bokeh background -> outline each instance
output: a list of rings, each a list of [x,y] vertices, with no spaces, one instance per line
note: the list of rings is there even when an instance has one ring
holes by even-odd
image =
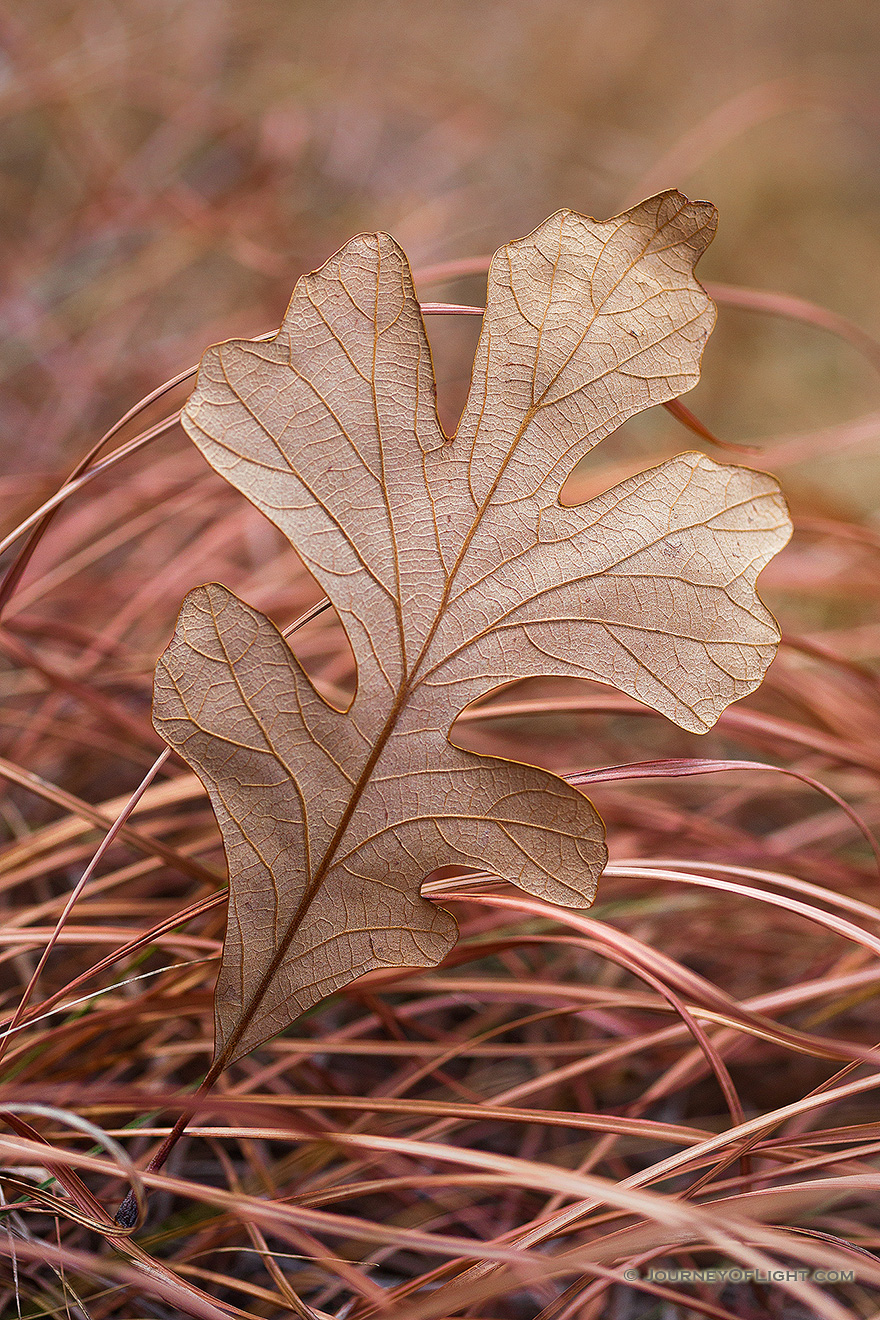
[[[581,463],[567,494],[581,500],[685,448],[777,473],[791,504],[796,534],[760,580],[785,638],[764,685],[700,739],[598,684],[533,682],[508,689],[457,729],[463,744],[571,772],[658,758],[732,758],[753,763],[730,774],[603,782],[592,789],[618,870],[604,875],[594,910],[607,934],[572,952],[553,923],[449,898],[462,922],[461,961],[420,977],[351,987],[264,1051],[229,1073],[239,1094],[388,1094],[455,1101],[537,1093],[546,1109],[658,1117],[722,1130],[736,1116],[706,1064],[649,1034],[669,1020],[657,995],[614,961],[618,931],[677,988],[695,971],[738,1000],[770,992],[784,1024],[838,1039],[837,1053],[799,1054],[777,1041],[716,1030],[737,1104],[752,1115],[801,1099],[878,1038],[874,954],[842,939],[823,909],[808,923],[773,893],[774,871],[811,883],[871,931],[878,887],[876,861],[846,813],[802,780],[752,766],[761,761],[819,780],[880,827],[880,5],[862,0],[0,0],[0,538],[40,505],[117,419],[222,337],[257,335],[277,327],[295,282],[359,230],[386,229],[407,247],[425,299],[480,305],[486,286],[479,259],[565,205],[602,219],[667,186],[718,204],[721,227],[698,273],[725,294],[690,409],[732,452],[697,437],[662,408],[630,421]],[[217,579],[286,627],[321,595],[279,532],[207,467],[173,419],[189,388],[181,382],[112,436],[104,455],[168,415],[162,435],[107,468],[63,504],[3,609],[0,631],[0,1013],[16,1010],[62,908],[102,839],[93,807],[112,820],[164,747],[150,722],[152,674],[188,588]],[[186,1092],[204,1072],[216,962],[224,927],[224,858],[213,816],[201,797],[175,797],[184,765],[170,759],[138,809],[137,826],[179,856],[174,867],[116,841],[80,898],[40,978],[31,1010],[95,989],[90,1006],[30,1025],[6,1054],[0,1097],[55,1102],[104,1121],[107,1095],[123,1094],[120,1122],[135,1121]],[[251,1225],[171,1193],[154,1195],[145,1247],[243,1314],[289,1317],[280,1272],[252,1248]],[[419,1187],[344,1202],[372,1225],[407,1223],[494,1239],[547,1209],[530,1188],[427,1197]],[[880,1245],[875,1153],[850,1152],[877,1104],[856,1094],[820,1121],[843,1125],[795,1165],[771,1165],[797,1182],[837,1150],[841,1174],[871,1173],[863,1209],[831,1214],[823,1191],[805,1222],[875,1253]],[[350,1315],[347,1275],[327,1266],[330,1249],[363,1264],[369,1287],[403,1287],[436,1261],[329,1240],[272,1239],[292,1284],[329,1314]],[[561,1145],[557,1126],[478,1126],[476,1145],[623,1178],[652,1158],[638,1145]],[[338,1176],[306,1147],[273,1151],[246,1135],[230,1148],[241,1185],[258,1197],[296,1198]],[[94,1320],[173,1313],[99,1282],[116,1249],[74,1224],[29,1219],[20,1233],[98,1253],[96,1275],[77,1282]],[[480,317],[430,317],[443,420],[450,431],[463,402]],[[0,1232],[0,1315],[78,1315],[48,1271],[6,1258]],[[341,688],[354,681],[348,644],[329,611],[295,633],[293,649],[317,680]],[[671,1320],[695,1313],[618,1288],[608,1310],[600,1293],[577,1320]],[[238,1190],[222,1152],[193,1138],[171,1167],[183,1178]],[[543,1087],[547,1066],[608,1045],[609,1062]],[[542,983],[610,994],[546,1017]],[[535,1320],[546,1295],[489,1302],[492,1320]],[[725,1298],[738,1314],[807,1319],[790,1301],[768,1313],[742,1290]],[[679,882],[682,865],[728,877],[700,894]],[[874,1295],[851,1289],[852,1317],[875,1315]],[[93,1178],[101,1205],[118,1202],[119,1180]],[[512,937],[510,954],[483,956],[493,930]],[[98,959],[130,938],[133,951],[95,971]],[[751,896],[736,891],[730,873],[756,881]],[[133,1157],[145,1158],[149,1138],[131,1135]],[[361,1031],[369,1053],[344,1053]],[[487,1032],[486,1055],[463,1048]],[[443,1288],[425,1297],[447,1314]]]
[[[720,232],[701,268],[704,278],[800,294],[880,332],[880,10],[859,0],[737,0],[446,0],[441,5],[384,0],[46,0],[29,5],[6,0],[0,30],[0,213],[4,233],[2,463],[7,475],[69,462],[141,394],[187,365],[217,336],[258,333],[277,324],[295,279],[360,229],[385,228],[407,247],[415,267],[488,252],[564,205],[602,218],[662,187],[674,186],[719,205]],[[723,313],[693,405],[717,432],[732,441],[818,427],[877,406],[877,381],[852,350],[817,332],[732,309]],[[468,328],[436,327],[451,415],[461,399]],[[831,453],[820,471],[831,497],[865,499],[864,457],[854,478],[850,458]],[[479,278],[455,282],[455,301],[479,300]]]

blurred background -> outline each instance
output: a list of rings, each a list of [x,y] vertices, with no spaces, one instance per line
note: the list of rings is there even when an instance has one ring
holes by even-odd
[[[119,418],[222,338],[258,335],[278,326],[295,282],[359,230],[387,229],[408,249],[423,300],[481,305],[487,254],[565,206],[602,219],[665,187],[717,203],[720,231],[698,269],[720,306],[699,385],[685,401],[725,450],[658,408],[628,422],[580,464],[566,493],[577,502],[686,448],[775,472],[791,504],[796,534],[759,581],[785,638],[762,689],[730,709],[706,737],[690,735],[601,684],[535,681],[510,687],[456,727],[462,744],[572,772],[658,758],[730,758],[790,769],[833,787],[869,825],[880,826],[880,4],[860,0],[238,0],[0,0],[0,537],[34,512]],[[176,422],[191,376],[133,415],[100,452],[109,456],[151,426],[159,429],[67,499],[0,608],[0,1010],[17,1005],[59,912],[98,846],[95,806],[111,821],[164,747],[149,720],[153,669],[189,587],[219,580],[285,628],[321,596],[281,534],[204,463]],[[498,1033],[497,978],[510,978],[515,1015],[526,984],[631,987],[630,973],[553,937],[539,950],[528,912],[517,926],[524,948],[483,960],[482,941],[514,918],[458,903],[472,973],[492,977],[488,993],[432,998],[437,981],[394,984],[374,1023],[372,989],[335,998],[294,1030],[318,1042],[314,1056],[277,1053],[283,1072],[243,1059],[235,1088],[345,1093],[396,1086],[449,1100],[493,1098],[535,1073],[543,1106],[698,1121],[714,1132],[729,1122],[715,1080],[655,1037],[658,1010],[600,1006],[581,1029],[570,1016],[523,1018],[509,1057],[456,1059],[424,1077],[375,1057],[325,1054],[325,1041],[348,1026],[430,1049]],[[124,937],[137,952],[100,972],[100,999],[50,1028],[39,1016],[6,1057],[10,1089],[98,1113],[113,1086],[142,1088],[132,1116],[191,1085],[203,1070],[223,904],[201,908],[169,954],[150,934],[222,885],[226,863],[206,800],[177,794],[184,765],[172,757],[139,809],[137,826],[208,873],[112,845],[40,978],[40,995],[64,999]],[[788,910],[716,888],[698,894],[653,872],[628,880],[623,866],[603,878],[593,914],[738,997],[768,993],[787,1022],[868,1047],[878,1039],[872,954]],[[877,863],[848,816],[807,782],[750,766],[731,774],[603,782],[589,790],[607,825],[612,857],[708,868],[746,865],[762,896],[773,870],[876,904]],[[241,1291],[275,1286],[242,1225],[165,1198],[149,1246],[212,1290],[263,1315],[291,1315]],[[718,1029],[746,1113],[802,1099],[850,1054],[809,1056]],[[531,1193],[454,1202],[441,1187],[435,1204],[418,1192],[360,1203],[371,1224],[428,1223],[470,1235],[506,1233],[541,1210]],[[450,432],[463,403],[480,316],[430,316],[443,421]],[[354,681],[347,642],[329,611],[293,634],[293,649],[314,676],[339,688]],[[300,1166],[266,1150],[249,1140],[241,1174],[257,1194],[300,1195]],[[489,1148],[577,1163],[550,1128],[528,1124],[521,1136],[479,1126]],[[303,1237],[279,1255],[297,1286],[323,1306],[327,1255]],[[545,1092],[541,1070],[605,1041],[610,1062]],[[643,1167],[642,1147],[598,1145],[583,1158],[616,1179]],[[864,1232],[819,1210],[818,1228],[877,1249],[876,1195],[870,1192]],[[171,1315],[115,1293],[89,1302],[89,1315]],[[196,1143],[183,1174],[226,1184],[217,1153]],[[413,1275],[412,1260],[387,1260],[369,1277],[389,1286]],[[0,1261],[0,1314],[11,1314],[20,1281]],[[869,1097],[838,1112],[844,1125],[877,1120]],[[28,1315],[73,1314],[40,1294]],[[624,1289],[620,1308],[583,1315],[643,1316]],[[517,1320],[537,1314],[531,1301],[492,1313]],[[0,574],[14,565],[21,538],[0,551]],[[65,1242],[93,1241],[73,1224]],[[812,980],[828,1002],[801,994]],[[861,1141],[857,1125],[832,1141]],[[862,1294],[853,1316],[875,1310]]]
[[[0,72],[3,265],[2,467],[9,474],[70,461],[141,394],[190,364],[217,336],[258,333],[278,324],[294,281],[358,230],[385,228],[406,247],[415,267],[489,252],[564,205],[603,218],[665,186],[717,203],[721,229],[700,270],[705,279],[800,294],[880,332],[880,9],[856,0],[739,0],[734,6],[681,0],[453,0],[434,5],[372,0],[43,0],[33,5],[5,1]],[[877,405],[872,371],[851,350],[814,331],[732,309],[724,312],[707,358],[705,381],[689,402],[719,434],[732,441],[821,426]],[[464,388],[454,346],[471,328],[434,324],[453,411]],[[864,481],[848,478],[849,461],[830,455],[822,477],[853,499],[864,497]],[[454,301],[480,300],[480,278],[455,282]]]
[[[4,248],[0,484],[6,529],[39,505],[109,425],[146,393],[191,365],[217,338],[261,333],[278,325],[295,280],[359,230],[386,228],[406,247],[417,272],[490,253],[564,205],[601,218],[670,185],[719,206],[720,230],[698,273],[713,286],[729,286],[690,407],[723,442],[751,446],[733,457],[778,473],[797,517],[796,540],[762,577],[762,591],[789,633],[846,652],[847,663],[874,664],[880,647],[876,615],[880,427],[880,245],[880,8],[853,0],[741,0],[733,6],[685,0],[454,0],[438,5],[369,0],[46,0],[6,4],[0,26],[0,202]],[[69,501],[40,546],[4,618],[19,640],[7,686],[10,751],[91,795],[126,785],[158,746],[149,724],[149,675],[188,587],[216,577],[286,624],[317,594],[276,532],[206,468],[177,428]],[[725,751],[724,738],[688,739],[656,721],[616,720],[620,744],[600,746],[595,718],[585,748],[583,723],[570,716],[545,722],[546,760],[565,769],[643,754]],[[571,496],[580,499],[699,441],[661,408],[629,423],[581,466]],[[446,428],[462,406],[480,318],[430,318]],[[45,701],[47,680],[27,646],[88,684],[99,673],[105,706],[67,691],[35,734],[32,703]],[[804,708],[803,650],[774,665],[777,691],[754,699],[828,727],[828,709]],[[304,659],[345,682],[347,648],[324,619],[296,643]],[[419,279],[425,298],[480,304],[486,287],[482,273],[436,279]],[[116,438],[125,438],[184,401],[186,384]],[[522,730],[515,721],[481,737],[513,751]],[[845,725],[847,736],[870,736],[857,692]],[[843,336],[828,331],[829,317],[849,318]],[[137,719],[143,746],[134,754],[131,721]],[[126,713],[108,727],[114,700]]]

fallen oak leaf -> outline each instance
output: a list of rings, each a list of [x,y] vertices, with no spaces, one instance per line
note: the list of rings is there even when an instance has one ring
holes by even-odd
[[[529,893],[576,907],[588,907],[606,858],[601,820],[585,796],[543,769],[461,751],[447,737],[461,707],[502,683],[535,674],[588,677],[611,683],[695,732],[710,728],[727,704],[757,687],[779,643],[776,625],[753,591],[758,571],[789,537],[790,525],[777,484],[765,475],[685,453],[575,509],[559,505],[558,492],[575,462],[627,417],[693,387],[715,310],[691,271],[714,231],[714,208],[665,193],[604,224],[564,211],[495,255],[469,400],[454,440],[446,438],[437,419],[430,352],[406,257],[388,235],[360,235],[296,287],[283,327],[270,342],[231,341],[206,352],[183,425],[211,464],[285,532],[340,614],[357,662],[357,691],[347,712],[318,697],[275,625],[220,585],[201,586],[186,598],[172,642],[156,668],[155,726],[203,779],[221,826],[230,872],[229,923],[215,1000],[216,1054],[209,1077],[286,1026],[303,1010],[369,969],[437,963],[455,942],[455,920],[420,896],[421,878],[441,864],[491,868]]]

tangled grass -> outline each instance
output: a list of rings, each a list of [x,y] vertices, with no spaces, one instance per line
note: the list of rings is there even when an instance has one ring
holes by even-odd
[[[727,95],[700,121],[691,102],[665,103],[652,78],[677,58],[706,78],[682,26],[629,74],[619,6],[558,5],[567,33],[584,17],[606,63],[587,103],[577,62],[531,29],[528,6],[508,5],[523,29],[491,63],[492,24],[474,34],[484,98],[457,109],[471,74],[451,41],[436,54],[454,86],[380,85],[388,31],[367,2],[340,36],[331,113],[320,102],[320,33],[304,27],[315,77],[285,101],[268,39],[260,61],[235,65],[228,49],[250,50],[262,8],[191,0],[191,40],[166,41],[151,7],[54,3],[0,20],[17,79],[0,87],[13,126],[3,157],[14,273],[3,299],[17,336],[0,416],[17,442],[5,456],[0,642],[0,1315],[14,1317],[296,1317],[342,1320],[676,1320],[693,1315],[785,1320],[873,1318],[879,1284],[880,893],[871,833],[880,823],[880,533],[871,511],[880,419],[869,403],[880,346],[858,327],[813,302],[729,283],[714,286],[726,379],[760,357],[755,401],[724,386],[717,356],[692,407],[741,436],[777,392],[810,427],[757,440],[736,459],[775,472],[791,497],[796,536],[760,581],[785,637],[764,686],[698,739],[599,684],[518,683],[464,712],[461,731],[473,749],[529,757],[584,784],[607,822],[612,860],[589,914],[557,910],[483,875],[434,874],[424,890],[456,912],[463,938],[441,968],[366,976],[229,1070],[160,1175],[141,1172],[205,1073],[211,1046],[211,994],[224,927],[225,873],[218,832],[200,785],[163,746],[150,725],[151,673],[187,588],[217,578],[291,630],[291,644],[319,685],[343,690],[354,678],[347,642],[289,545],[190,449],[176,422],[196,345],[270,326],[296,269],[308,268],[358,225],[391,227],[431,260],[492,245],[487,196],[507,197],[501,238],[526,227],[510,199],[532,189],[537,215],[562,202],[600,211],[693,175],[720,149],[733,151],[729,199],[708,188],[741,235],[769,226],[741,258],[741,280],[761,247],[768,283],[786,280],[769,227],[818,213],[814,180],[768,202],[771,172],[752,190],[739,139],[824,98],[858,125],[839,157],[855,161],[877,108],[851,88],[785,79]],[[571,501],[586,498],[686,446],[716,443],[690,414],[656,412],[605,442],[570,478]],[[586,202],[574,154],[550,187],[536,164],[522,184],[523,155],[549,162],[564,132],[579,140],[616,100],[691,128],[657,163],[631,164],[638,144],[625,114],[597,144]],[[836,215],[819,283],[835,303],[860,261],[869,305],[876,271],[859,247],[868,200],[856,191]],[[432,318],[449,418],[460,404],[476,318]],[[422,295],[477,303],[482,259],[467,257],[421,270]],[[134,1236],[118,1232],[110,1216],[128,1187],[150,1192],[148,1217]],[[773,1283],[669,1278],[709,1266],[786,1275]],[[309,6],[266,3],[265,10],[291,47]],[[491,138],[515,74],[530,117]],[[432,38],[442,5],[408,17],[407,57]],[[164,374],[173,375],[87,453],[105,425]],[[523,50],[547,62],[542,78],[517,78]],[[795,325],[770,343],[730,327]],[[735,42],[712,37],[726,64],[742,59]],[[180,14],[169,0],[162,19],[180,37]],[[343,87],[356,55],[370,76]],[[59,468],[65,454],[86,455],[72,477]],[[377,144],[396,141],[396,173]],[[849,59],[867,46],[851,25]]]
[[[4,1206],[0,1236],[5,1314],[283,1316],[433,1320],[459,1315],[557,1320],[627,1314],[870,1316],[880,1281],[878,1206],[880,914],[871,828],[878,820],[880,680],[864,658],[874,637],[861,606],[876,605],[878,537],[871,527],[796,508],[794,545],[765,576],[786,637],[764,687],[699,740],[599,684],[532,682],[511,686],[460,717],[472,748],[532,757],[588,786],[609,826],[612,860],[590,914],[559,910],[486,876],[437,872],[424,890],[456,911],[463,939],[440,969],[371,974],[301,1018],[292,1030],[230,1068],[221,1090],[199,1102],[187,1137],[162,1175],[137,1172],[188,1101],[210,1056],[212,984],[221,945],[225,903],[222,847],[200,783],[162,748],[149,722],[150,670],[186,584],[216,576],[291,628],[291,643],[319,684],[342,689],[352,682],[352,657],[333,613],[314,609],[316,587],[278,535],[188,449],[171,411],[187,383],[177,378],[129,415],[53,499],[9,536],[2,647],[6,845],[0,853],[4,1030],[1,1091]],[[604,461],[592,459],[572,479],[573,500],[610,484],[643,458],[624,436]],[[722,1267],[784,1271],[781,1283],[658,1281],[649,1271]],[[777,470],[847,436],[849,427],[768,443],[760,461]],[[108,1217],[126,1184],[152,1189],[147,1224],[131,1238]],[[101,628],[76,622],[84,600],[100,596]],[[676,448],[680,433],[669,419],[661,445]]]

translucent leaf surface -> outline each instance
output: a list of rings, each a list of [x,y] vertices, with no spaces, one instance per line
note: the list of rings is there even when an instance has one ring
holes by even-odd
[[[758,686],[779,642],[776,624],[754,593],[756,575],[791,532],[784,502],[770,477],[687,452],[577,508],[561,507],[558,492],[576,460],[630,415],[692,388],[715,312],[692,270],[714,231],[715,209],[672,192],[602,224],[565,210],[495,255],[469,400],[456,436],[448,440],[437,419],[431,356],[405,255],[388,235],[360,235],[296,287],[283,327],[272,342],[231,341],[206,352],[184,425],[211,464],[283,530],[337,608],[353,647],[359,680],[350,710],[338,712],[317,695],[273,623],[216,584],[191,591],[156,676],[155,724],[203,778],[223,832],[230,870],[230,921],[216,997],[217,1061],[227,1064],[285,1027],[302,1011],[368,969],[437,963],[456,940],[454,919],[419,895],[423,875],[444,864],[489,868],[532,894],[575,907],[587,907],[606,858],[601,821],[586,797],[545,770],[459,751],[447,737],[461,707],[503,682],[530,675],[575,675],[611,683],[691,730],[705,731],[729,703]]]

